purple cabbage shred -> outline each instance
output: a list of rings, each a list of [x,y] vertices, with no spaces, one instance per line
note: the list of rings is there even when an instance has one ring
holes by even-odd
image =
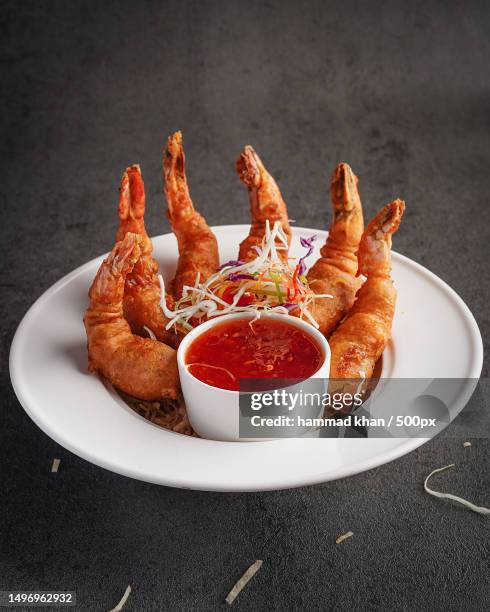
[[[233,266],[233,267],[236,266],[242,265],[246,262],[244,262],[240,260],[231,260],[221,265],[218,269],[218,271],[220,271],[226,267]]]
[[[228,275],[227,279],[233,281],[245,280],[247,279],[254,280],[255,278],[253,275],[245,273],[241,273],[233,274],[233,273]]]
[[[308,238],[300,237],[300,242],[301,246],[308,249],[307,253],[302,257],[298,260],[299,268],[299,274],[300,276],[304,275],[306,271],[306,267],[305,260],[312,254],[314,249],[313,243],[318,236],[314,235]]]

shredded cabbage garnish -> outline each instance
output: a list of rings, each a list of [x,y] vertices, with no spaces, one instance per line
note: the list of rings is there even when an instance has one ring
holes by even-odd
[[[128,599],[131,592],[131,587],[132,586],[128,585],[123,595],[123,596],[116,606],[109,611],[112,612],[120,612],[123,608]]]
[[[231,606],[239,594],[248,583],[253,577],[260,569],[263,563],[263,560],[256,560],[245,572],[241,577],[235,584],[232,589],[229,593],[226,598],[226,602]]]
[[[309,286],[305,273],[305,260],[313,251],[312,243],[316,236],[301,240],[302,246],[308,249],[307,253],[297,261],[290,257],[287,263],[280,259],[278,251],[288,249],[287,238],[279,222],[275,222],[272,231],[267,220],[264,239],[261,247],[256,247],[257,257],[250,262],[231,261],[224,264],[202,284],[199,277],[193,286],[184,286],[181,299],[176,301],[174,311],[168,308],[165,297],[165,286],[162,276],[159,275],[161,294],[160,305],[165,316],[169,319],[166,330],[178,325],[181,330],[188,331],[206,319],[230,313],[254,313],[256,319],[260,318],[261,314],[271,312],[286,315],[296,311],[300,319],[305,319],[318,329],[318,324],[310,310],[316,298],[333,298],[328,294],[316,295]]]
[[[432,489],[428,486],[428,482],[431,477],[435,474],[446,470],[455,467],[455,464],[449,464],[449,465],[433,470],[426,478],[424,482],[424,488],[427,493],[435,497],[445,499],[449,499],[457,502],[477,513],[484,515],[490,515],[490,509],[485,507],[476,506],[476,505],[463,498],[456,496],[452,494],[440,492]]]
[[[339,536],[336,540],[336,544],[340,544],[341,543],[347,539],[351,538],[354,534],[352,531],[349,531]]]

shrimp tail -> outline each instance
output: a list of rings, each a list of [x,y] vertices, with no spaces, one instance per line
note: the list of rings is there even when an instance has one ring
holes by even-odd
[[[332,331],[353,305],[361,280],[356,277],[358,266],[357,252],[364,228],[362,205],[357,186],[358,180],[348,163],[339,163],[331,176],[330,190],[333,212],[333,219],[330,225],[327,239],[320,252],[321,256],[311,268],[307,276],[311,289],[317,294],[331,294],[332,298],[319,298],[315,300],[313,313],[321,331],[326,335]]]
[[[152,257],[153,245],[145,227],[145,190],[140,165],[134,164],[126,169],[122,176],[119,194],[119,204],[118,209],[119,225],[116,237],[116,243],[122,241],[128,233],[134,233],[139,235],[139,246],[141,253],[134,266],[126,275],[124,298],[123,302],[124,310],[124,315],[134,333],[143,336],[147,335],[145,328],[151,330],[158,340],[175,347],[180,339],[178,335],[165,329],[168,320],[164,315],[160,305],[160,289],[157,277],[158,269],[158,262]]]
[[[133,164],[126,169],[122,176],[120,190],[118,213],[119,215],[119,228],[115,238],[117,242],[122,240],[127,232],[135,233],[141,236],[141,243],[140,247],[143,254],[150,254],[152,251],[152,243],[146,231],[144,220],[145,210],[145,193],[143,180],[139,164]]]
[[[353,211],[359,207],[360,199],[358,191],[358,178],[354,173],[349,164],[342,162],[336,166],[332,175],[330,188],[333,208],[334,208],[334,216],[337,217]]]
[[[406,205],[400,200],[396,200],[381,209],[369,224],[362,237],[359,250],[359,271],[367,275],[367,279],[359,291],[356,301],[344,320],[329,339],[331,350],[331,378],[368,378],[372,375],[375,365],[391,337],[392,322],[394,317],[397,294],[391,276],[391,251],[392,235],[398,228]]]
[[[327,259],[334,259],[337,265],[351,273],[357,269],[357,260],[356,253],[364,228],[362,207],[358,189],[358,178],[347,163],[341,163],[336,166],[332,176],[330,189],[333,211],[333,220],[330,226],[328,238],[321,251],[322,256]]]
[[[124,288],[126,277],[133,269],[140,256],[141,252],[140,244],[142,240],[141,236],[130,232],[128,232],[124,237],[122,241],[117,242],[114,248],[100,267],[92,284],[89,291],[89,297],[92,303],[99,304],[115,304],[117,309],[115,312],[122,314],[122,302],[124,295]],[[92,309],[90,315],[98,316],[96,309]],[[100,316],[105,317],[105,312]]]
[[[165,192],[167,196],[167,202],[168,206],[167,215],[170,221],[178,224],[181,220],[194,216],[195,210],[190,195],[185,169],[185,155],[183,147],[182,133],[178,130],[168,138],[163,160],[165,187]]]
[[[240,179],[249,189],[253,188],[258,189],[261,184],[261,173],[265,174],[266,171],[260,159],[257,154],[251,146],[247,144],[236,162],[236,169]]]
[[[239,260],[249,261],[258,256],[255,247],[261,246],[265,233],[266,221],[269,221],[271,229],[276,221],[280,223],[289,245],[291,241],[291,232],[286,205],[276,182],[266,169],[259,156],[251,146],[247,145],[240,155],[236,163],[236,168],[239,178],[248,187],[249,194],[251,217],[251,227],[249,235],[240,245]],[[286,261],[288,256],[288,249],[280,248],[278,253],[282,259]]]
[[[400,224],[405,208],[405,204],[402,200],[396,199],[391,203],[382,208],[369,224],[362,238],[359,246],[358,257],[359,263],[358,274],[362,274],[368,276],[383,274],[389,274],[389,268],[391,261],[391,257],[390,253],[392,244],[392,236],[397,230]]]
[[[182,141],[182,135],[179,130],[169,137],[163,158],[164,189],[168,205],[167,214],[177,239],[179,251],[179,259],[176,274],[172,283],[173,294],[178,298],[182,295],[184,285],[193,286],[198,276],[203,283],[219,266],[219,257],[216,237],[202,216],[195,210],[190,194],[185,169],[185,156]]]

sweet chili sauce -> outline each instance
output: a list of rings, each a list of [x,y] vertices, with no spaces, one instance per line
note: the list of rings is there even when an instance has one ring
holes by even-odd
[[[241,378],[261,378],[307,379],[319,369],[323,359],[321,350],[313,338],[303,330],[291,324],[277,320],[260,319],[253,322],[249,319],[238,319],[218,324],[204,332],[189,345],[185,357],[185,361],[189,372],[195,377],[209,385],[228,390],[239,390]]]

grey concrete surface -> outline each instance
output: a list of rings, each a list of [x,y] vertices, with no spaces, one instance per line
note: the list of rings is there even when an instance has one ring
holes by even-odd
[[[400,460],[346,480],[290,491],[254,494],[214,494],[162,488],[120,477],[87,463],[55,444],[28,419],[15,397],[8,378],[8,352],[14,331],[29,306],[53,283],[75,267],[110,248],[116,226],[115,207],[120,172],[130,163],[141,163],[147,187],[149,229],[153,235],[168,231],[161,194],[160,153],[165,137],[176,128],[184,131],[192,197],[212,225],[248,221],[246,196],[234,172],[234,161],[243,144],[253,143],[281,185],[292,218],[300,225],[324,228],[329,223],[328,176],[338,160],[349,161],[357,173],[367,216],[396,195],[408,201],[407,215],[396,238],[396,250],[429,267],[461,295],[475,315],[488,350],[489,316],[490,211],[488,189],[490,153],[489,4],[484,2],[249,2],[1,2],[0,15],[2,38],[1,189],[1,298],[0,525],[0,589],[76,589],[79,610],[109,610],[130,583],[134,589],[125,610],[226,610],[224,598],[236,579],[254,559],[264,559],[263,568],[233,605],[236,610],[488,610],[488,520],[462,508],[426,496],[421,488],[424,477],[432,469],[455,461],[458,467],[440,485],[479,504],[488,503],[488,442],[481,439],[465,450],[460,440],[443,435]],[[356,535],[338,547],[334,538],[350,529]],[[49,473],[53,457],[62,458],[59,474]]]

